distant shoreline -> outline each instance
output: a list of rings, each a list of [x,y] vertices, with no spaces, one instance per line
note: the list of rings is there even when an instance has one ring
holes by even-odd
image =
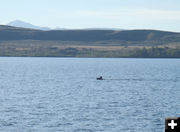
[[[114,47],[104,46],[97,46],[99,47],[94,46],[90,47],[90,46],[77,47],[75,46],[71,47],[65,46],[67,47],[61,46],[56,46],[58,47],[52,46],[47,46],[49,47],[44,46],[36,47],[35,45],[31,47],[27,45],[21,45],[22,47],[11,45],[6,45],[3,47],[0,46],[0,56],[3,57],[60,57],[87,58],[180,58],[180,47],[178,46],[173,47],[171,46],[159,46],[153,47],[149,46],[143,47],[145,46],[138,46],[134,47],[130,46],[128,47],[118,46]]]
[[[70,58],[74,59],[72,58],[77,59],[97,59],[95,58],[100,59],[180,59],[180,57],[178,58],[173,57],[175,58],[171,57],[173,58],[164,58],[166,57],[162,58],[164,57],[160,58],[154,58],[156,57],[152,58],[149,58],[151,57],[147,58],[139,57],[140,58],[130,57],[61,57],[47,56],[0,56],[0,58],[63,58],[70,59]]]

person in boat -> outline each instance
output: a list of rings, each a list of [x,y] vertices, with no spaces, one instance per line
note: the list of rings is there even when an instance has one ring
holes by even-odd
[[[103,77],[101,76],[96,79],[98,80],[103,80]]]

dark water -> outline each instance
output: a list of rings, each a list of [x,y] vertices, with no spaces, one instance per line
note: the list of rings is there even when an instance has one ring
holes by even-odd
[[[180,60],[176,59],[107,59],[67,58],[0,58],[0,132],[164,132],[164,118],[169,117],[180,116]],[[102,75],[107,80],[97,81],[95,77]]]

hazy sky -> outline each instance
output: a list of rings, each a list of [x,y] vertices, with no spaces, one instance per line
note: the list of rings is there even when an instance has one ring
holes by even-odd
[[[158,29],[163,30],[176,31],[180,32],[180,0],[0,0],[0,24],[6,24],[11,21],[16,20],[21,20],[40,26],[48,26],[52,28],[58,27],[61,28],[110,28],[133,29]]]

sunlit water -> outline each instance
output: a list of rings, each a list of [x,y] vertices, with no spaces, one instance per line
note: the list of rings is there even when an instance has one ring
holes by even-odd
[[[180,60],[176,59],[120,59],[66,58],[0,58],[0,132],[164,132],[164,119],[168,117],[180,116]],[[97,81],[95,78],[101,75],[107,80]]]

